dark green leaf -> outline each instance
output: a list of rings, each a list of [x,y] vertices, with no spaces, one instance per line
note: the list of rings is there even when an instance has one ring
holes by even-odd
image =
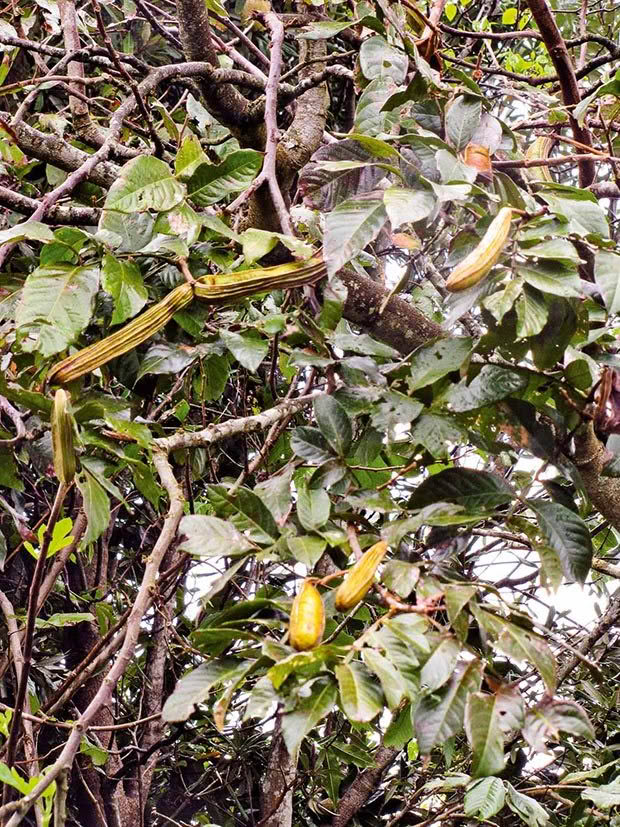
[[[541,531],[547,543],[559,556],[567,580],[575,580],[583,585],[590,570],[593,552],[592,543],[587,526],[578,514],[558,503],[538,499],[527,501],[536,513]]]

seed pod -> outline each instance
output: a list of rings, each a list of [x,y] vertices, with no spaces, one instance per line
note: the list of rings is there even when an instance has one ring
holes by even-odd
[[[67,486],[72,482],[76,472],[76,460],[73,439],[73,427],[72,418],[68,410],[69,395],[62,389],[57,389],[52,410],[51,421],[52,438],[54,469],[59,480]]]
[[[320,258],[315,257],[306,261],[288,263],[265,268],[252,268],[231,273],[203,276],[196,281],[194,287],[196,297],[213,304],[220,303],[262,292],[293,287],[316,282],[326,275],[326,266]]]
[[[311,581],[306,580],[294,600],[290,614],[289,635],[289,642],[296,650],[301,651],[313,648],[319,644],[323,634],[325,623],[325,615],[323,603],[319,592]]]
[[[548,136],[537,136],[527,149],[525,157],[529,160],[540,160],[547,159],[552,148],[555,142],[555,138]],[[547,166],[541,166],[523,169],[527,178],[531,181],[540,181],[553,182],[553,178]]]
[[[290,263],[266,268],[254,268],[227,274],[219,274],[202,277],[192,283],[184,283],[173,290],[167,297],[125,326],[103,340],[88,347],[60,362],[51,369],[47,378],[48,383],[64,384],[72,381],[136,347],[163,328],[173,315],[191,302],[194,296],[211,304],[216,304],[275,289],[287,288],[316,282],[326,275],[326,266],[320,258],[316,257],[307,261]]]
[[[65,359],[53,367],[48,374],[47,382],[62,384],[70,382],[133,349],[163,328],[173,315],[191,302],[193,298],[193,286],[189,283],[183,283],[170,292],[166,298],[150,308],[124,327],[102,340]]]
[[[387,542],[379,541],[366,551],[362,556],[347,573],[336,593],[335,604],[338,611],[347,611],[359,603],[369,590],[374,582],[376,571],[388,549]]]
[[[457,292],[473,286],[481,281],[498,261],[509,234],[512,215],[512,209],[504,206],[490,224],[484,236],[476,247],[452,272],[446,282],[446,289],[452,292]]]

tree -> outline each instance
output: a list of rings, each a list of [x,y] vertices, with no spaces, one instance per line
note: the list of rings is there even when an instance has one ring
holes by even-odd
[[[618,823],[615,632],[620,613],[616,553],[620,528],[620,366],[616,352],[620,262],[618,243],[620,73],[612,74],[620,53],[613,8],[602,3],[418,2],[225,6],[217,0],[78,4],[64,1],[11,6],[0,27],[4,111],[0,112],[1,297],[0,632],[0,817],[4,825],[207,825],[261,827],[493,823],[526,825]]]

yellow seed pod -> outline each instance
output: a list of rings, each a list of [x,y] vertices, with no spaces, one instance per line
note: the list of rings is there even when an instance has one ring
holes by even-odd
[[[369,590],[374,582],[377,569],[388,549],[386,541],[379,541],[366,551],[362,556],[347,573],[342,583],[337,590],[335,601],[336,608],[340,611],[347,611],[359,603]]]
[[[446,290],[453,292],[457,292],[473,286],[481,281],[498,261],[509,235],[512,216],[512,209],[504,206],[490,224],[484,236],[474,250],[461,262],[453,270],[446,282]]]
[[[325,623],[325,613],[321,596],[315,585],[307,579],[294,600],[290,614],[289,635],[289,642],[296,650],[301,651],[312,649],[320,643],[323,634]]]
[[[76,471],[76,460],[73,439],[73,423],[68,408],[69,398],[67,392],[59,388],[56,392],[52,411],[51,422],[54,469],[59,480],[67,486],[72,482]]]
[[[109,361],[130,351],[145,341],[164,327],[174,314],[189,304],[193,298],[193,285],[185,282],[171,291],[165,299],[154,305],[131,322],[106,338],[87,347],[52,367],[47,377],[47,383],[64,384],[73,381],[86,373],[91,372]]]
[[[547,159],[552,148],[555,142],[555,137],[545,136],[537,136],[529,146],[525,155],[526,159],[531,160],[542,160]],[[553,182],[553,178],[549,169],[547,166],[524,168],[525,176],[531,181],[540,181]]]

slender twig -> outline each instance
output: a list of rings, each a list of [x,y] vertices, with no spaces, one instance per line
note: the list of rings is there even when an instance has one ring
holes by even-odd
[[[141,0],[136,0],[136,4],[138,8],[153,27],[162,37],[170,43],[183,55],[183,50],[182,45],[178,38],[164,27],[157,19],[148,7],[148,5]]]
[[[65,497],[69,489],[68,485],[61,483],[58,488],[47,526],[46,526],[30,586],[26,622],[26,632],[23,647],[23,664],[14,706],[14,712],[7,747],[7,766],[14,766],[16,747],[21,725],[21,717],[25,701],[30,671],[39,593],[48,551],[53,535],[53,531],[60,514]]]
[[[165,554],[174,540],[183,511],[183,495],[166,455],[156,448],[153,452],[153,461],[163,486],[168,493],[170,501],[169,509],[161,533],[146,562],[144,574],[129,615],[126,634],[119,654],[89,704],[76,722],[57,759],[31,791],[16,802],[12,802],[0,807],[0,818],[12,812],[6,827],[17,827],[34,804],[61,772],[71,767],[81,742],[82,735],[102,708],[109,703],[118,681],[125,672],[134,652],[141,629],[142,618],[151,601],[158,571]]]
[[[111,59],[119,73],[130,87],[136,101],[139,110],[146,123],[150,136],[155,148],[155,155],[159,158],[163,157],[164,151],[163,145],[154,125],[139,88],[135,81],[126,70],[113,46],[105,26],[101,9],[98,0],[90,0],[97,20],[99,32],[107,49]]]
[[[284,37],[284,28],[276,13],[269,12],[259,17],[271,33],[270,64],[269,73],[265,90],[264,118],[266,131],[265,155],[261,172],[248,188],[227,208],[227,212],[236,212],[240,206],[264,184],[267,184],[279,219],[282,231],[289,235],[294,235],[289,213],[279,186],[276,168],[276,158],[279,135],[277,124],[278,90],[282,65],[282,48]]]

